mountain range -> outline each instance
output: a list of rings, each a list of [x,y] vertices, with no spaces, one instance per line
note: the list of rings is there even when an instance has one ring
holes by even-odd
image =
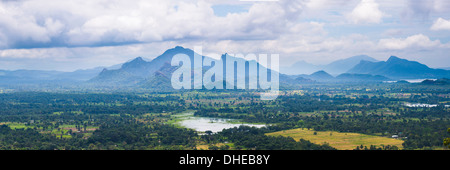
[[[395,56],[391,56],[387,61],[373,62],[363,60],[358,64],[348,71],[348,73],[364,74],[379,75],[387,77],[394,79],[416,79],[437,78],[446,78],[450,77],[450,71],[442,69],[434,69],[415,61],[407,61],[409,60],[399,58]]]
[[[55,85],[64,85],[83,82],[91,79],[99,74],[102,70],[106,68],[111,69],[115,69],[120,68],[120,64],[108,67],[98,67],[90,69],[81,69],[71,72],[54,71],[34,70],[12,70],[14,71],[6,70],[0,70],[0,85],[3,86],[13,87],[17,85],[41,85],[45,84],[46,85],[50,84]]]
[[[344,73],[339,75],[335,77],[326,72],[322,70],[309,75],[304,74],[300,75],[298,75],[298,78],[307,79],[309,79],[315,82],[325,82],[336,83],[341,82],[339,83],[346,82],[356,82],[360,83],[365,82],[380,82],[392,80],[384,76],[378,75],[365,74],[349,73]]]
[[[314,72],[320,71],[324,71],[330,74],[334,75],[338,75],[346,72],[355,66],[361,62],[359,61],[364,61],[377,62],[377,60],[373,58],[366,55],[358,55],[360,56],[355,56],[348,58],[335,61],[326,65],[316,65],[308,63],[304,61],[299,61],[288,67],[280,68],[280,72],[284,74],[290,75],[309,74],[316,73]]]
[[[178,46],[168,50],[161,55],[150,61],[145,61],[140,57],[137,58],[129,62],[123,64],[121,68],[112,70],[107,69],[103,69],[100,74],[86,82],[91,85],[108,87],[106,86],[135,86],[137,87],[154,89],[155,88],[167,90],[171,88],[171,81],[172,73],[179,67],[171,66],[172,57],[177,54],[185,54],[194,62],[194,51],[190,49]],[[246,62],[245,67],[245,74],[237,74],[236,68],[234,68],[235,75],[234,76],[235,82],[223,81],[224,85],[229,84],[236,84],[236,80],[241,78],[245,80],[247,84],[246,88],[248,88],[249,81],[249,77],[255,77],[259,78],[259,73],[250,73],[248,70],[250,64],[255,64],[257,68],[262,67],[260,64],[253,60],[249,61],[241,58],[230,56],[226,53],[221,56],[223,64],[223,73],[222,77],[226,77],[226,60],[230,59],[237,62]],[[303,82],[283,74],[279,74],[280,86],[294,86]],[[204,72],[210,68],[209,66],[203,66],[203,73],[197,73],[192,70],[192,80],[195,75],[204,74]],[[206,56],[202,56],[203,60],[207,59],[214,61],[219,61]],[[191,61],[191,69],[195,64]],[[268,69],[268,76],[272,70]],[[191,84],[195,87],[200,86],[195,84]]]
[[[146,61],[141,58],[143,57],[138,57],[130,61],[123,64],[121,68],[117,69],[104,69],[96,76],[88,81],[86,82],[91,85],[107,87],[110,86],[133,86],[147,88],[155,88],[166,89],[170,87],[171,79],[172,74],[178,67],[171,66],[172,57],[178,54],[184,54],[190,57],[191,64],[191,68],[195,67],[194,66],[194,51],[190,49],[184,48],[180,46],[175,47],[166,51],[161,55],[150,61]],[[202,73],[197,73],[192,70],[192,76],[201,74]],[[203,56],[202,57],[203,60],[209,57]],[[210,58],[208,59],[215,60]],[[208,68],[206,67],[204,70]],[[169,85],[169,87],[165,86]]]
[[[190,49],[178,46],[174,48],[166,50],[164,53],[150,61],[145,61],[141,56],[122,64],[109,67],[99,67],[91,69],[79,70],[72,72],[46,71],[34,70],[18,70],[12,71],[4,70],[0,70],[0,86],[13,87],[23,85],[70,85],[82,86],[87,88],[92,87],[134,87],[147,89],[164,90],[172,90],[171,81],[172,74],[178,67],[171,66],[172,57],[177,54],[186,54],[193,62],[194,51]],[[450,71],[442,69],[434,69],[415,61],[410,61],[393,56],[386,61],[378,61],[368,56],[362,55],[340,60],[321,66],[317,66],[301,61],[288,68],[280,68],[281,73],[279,74],[280,88],[285,88],[298,87],[304,84],[318,83],[323,82],[327,83],[340,82],[379,82],[391,80],[412,79],[437,79],[450,77]],[[224,53],[221,58],[224,64],[227,58],[237,61],[242,61],[246,62],[246,74],[235,74],[235,80],[238,78],[245,78],[248,85],[249,77],[255,77],[259,78],[259,74],[249,74],[248,69],[250,63],[256,63],[257,67],[263,67],[255,61],[247,61],[242,58],[237,58]],[[203,74],[211,67],[204,67],[202,73],[198,73],[191,69],[193,75]],[[302,69],[309,70],[306,74],[292,74]],[[202,55],[202,60],[207,58],[213,61],[219,61]],[[223,77],[226,77],[225,63]],[[290,74],[282,74],[288,70]],[[225,85],[231,83],[224,80]],[[193,69],[194,64],[192,61],[191,65]],[[273,71],[269,69],[269,73]]]

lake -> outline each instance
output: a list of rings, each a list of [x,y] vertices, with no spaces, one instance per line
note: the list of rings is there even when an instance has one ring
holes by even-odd
[[[180,116],[181,121],[176,124],[178,124],[184,127],[188,128],[193,129],[199,132],[204,132],[209,130],[215,133],[222,131],[224,129],[232,128],[234,127],[238,127],[242,125],[253,127],[258,127],[258,128],[266,126],[266,125],[257,124],[245,123],[237,123],[238,121],[234,119],[211,118],[205,117],[195,117],[194,118],[193,113],[187,113]]]
[[[424,81],[425,80],[431,80],[435,81],[438,79],[406,79],[404,80],[410,83],[420,83]]]
[[[435,81],[438,79],[401,79],[410,83],[420,83],[424,81],[425,80],[431,80]],[[382,81],[385,83],[395,83],[399,81],[397,81]]]

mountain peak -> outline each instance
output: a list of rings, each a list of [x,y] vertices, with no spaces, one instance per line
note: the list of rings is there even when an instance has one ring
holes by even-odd
[[[188,50],[188,48],[185,48],[181,46],[177,46],[171,49],[166,50],[168,51],[179,51]]]
[[[131,61],[132,62],[140,62],[144,61],[142,57],[141,58],[140,56],[136,58]]]
[[[377,60],[367,55],[356,55],[358,56],[354,56],[346,59],[347,60],[359,60],[357,61],[364,60],[374,62],[378,61]]]
[[[388,62],[397,61],[404,60],[406,59],[402,59],[396,56],[392,56],[386,61]]]
[[[312,74],[329,74],[323,70],[319,70],[321,71],[318,71]]]
[[[310,75],[311,78],[316,79],[330,79],[334,78],[333,76],[326,72],[322,70],[318,71]]]
[[[177,54],[184,54],[191,55],[193,54],[193,50],[189,49],[190,48],[185,48],[181,46],[176,46],[176,47],[166,50],[163,54],[156,58],[156,59],[160,57],[164,58],[166,58],[162,60],[167,60],[168,58],[166,57],[170,57],[170,58]]]
[[[377,60],[373,58],[366,55],[357,55],[359,56],[355,56],[348,58],[335,61],[325,66],[323,69],[329,73],[336,74],[341,74],[347,71],[358,64],[363,61],[376,62],[377,62]]]
[[[173,49],[185,49],[185,48],[181,46],[177,46]]]
[[[126,63],[142,63],[146,62],[145,59],[144,61],[142,57],[138,57]]]
[[[142,57],[138,57],[128,62],[123,64],[122,67],[123,68],[133,68],[141,66],[146,64],[147,62],[145,60],[144,61]]]

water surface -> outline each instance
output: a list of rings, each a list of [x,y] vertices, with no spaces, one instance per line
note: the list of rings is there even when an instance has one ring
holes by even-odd
[[[222,131],[224,129],[232,128],[234,127],[238,127],[242,125],[253,127],[258,127],[258,128],[266,126],[266,125],[255,124],[247,123],[235,123],[238,121],[234,119],[212,118],[202,117],[194,117],[192,112],[188,114],[185,114],[182,121],[178,122],[178,124],[184,127],[188,128],[193,129],[199,132],[211,131],[215,133]]]

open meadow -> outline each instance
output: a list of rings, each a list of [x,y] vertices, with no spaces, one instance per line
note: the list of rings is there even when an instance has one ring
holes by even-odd
[[[268,133],[265,135],[274,136],[278,136],[291,137],[297,141],[302,138],[303,139],[311,141],[313,143],[320,144],[324,144],[326,143],[335,148],[339,150],[352,150],[362,145],[368,147],[372,145],[379,147],[385,146],[389,145],[398,147],[399,149],[403,148],[402,146],[403,140],[385,137],[376,136],[357,133],[344,133],[333,131],[319,131],[309,130],[305,128],[300,128],[296,129],[286,130],[276,132]]]

